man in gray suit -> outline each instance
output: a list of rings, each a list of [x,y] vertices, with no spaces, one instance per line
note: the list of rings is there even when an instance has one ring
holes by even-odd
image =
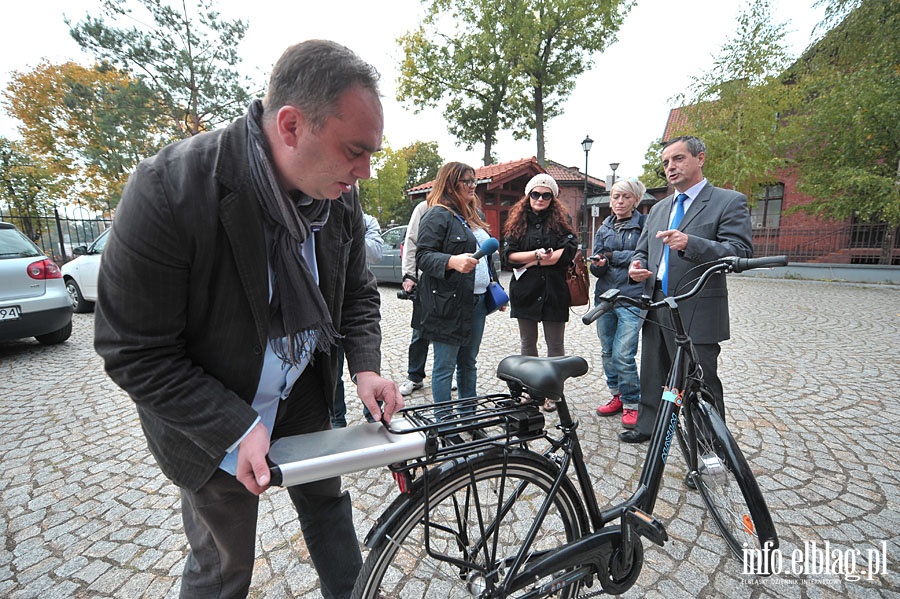
[[[181,584],[181,597],[244,597],[248,593],[254,564],[258,497],[271,483],[266,457],[272,438],[329,429],[338,370],[336,344],[340,339],[361,400],[378,418],[388,419],[403,403],[396,385],[380,376],[380,296],[366,265],[365,225],[354,182],[370,176],[370,157],[382,143],[383,119],[375,69],[342,45],[324,41],[307,41],[287,49],[273,69],[265,100],[252,102],[247,114],[226,127],[172,144],[139,165],[126,186],[101,265],[94,341],[109,376],[133,398],[150,449],[165,474],[181,488],[183,525],[190,547]],[[288,488],[325,598],[348,597],[362,562],[348,498],[339,477]]]
[[[726,256],[750,257],[752,253],[751,228],[746,196],[738,192],[714,187],[704,178],[702,170],[706,156],[706,147],[700,139],[692,136],[681,136],[665,143],[661,157],[666,177],[676,192],[655,205],[649,213],[644,230],[638,242],[628,275],[634,280],[644,282],[644,293],[657,300],[686,291],[702,272],[704,263]],[[679,305],[686,328],[694,343],[705,378],[715,398],[717,409],[724,418],[723,389],[716,372],[721,341],[730,338],[726,280],[723,273],[712,277],[702,293]],[[675,349],[668,316],[659,311],[649,312],[642,330],[641,377],[641,400],[636,428],[619,434],[622,441],[636,444],[648,440],[653,429],[665,380]]]

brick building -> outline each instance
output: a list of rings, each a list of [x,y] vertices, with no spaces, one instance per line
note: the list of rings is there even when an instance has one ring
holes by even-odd
[[[816,200],[797,191],[797,171],[785,167],[773,175],[774,182],[751,199],[754,256],[787,255],[790,262],[811,262],[837,264],[875,264],[900,265],[900,232],[896,228],[892,232],[886,223],[860,222],[856,217],[840,221],[827,220],[796,209]],[[670,139],[684,132],[690,107],[681,107],[670,111],[662,139]],[[673,192],[669,188],[660,198]]]

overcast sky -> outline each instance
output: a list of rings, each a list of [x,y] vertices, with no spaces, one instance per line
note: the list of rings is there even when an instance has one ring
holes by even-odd
[[[736,28],[736,18],[744,3],[740,0],[640,0],[627,17],[614,45],[595,57],[594,67],[581,77],[565,105],[565,113],[545,124],[546,158],[583,169],[585,156],[580,144],[587,134],[596,141],[589,155],[589,174],[602,178],[610,174],[609,162],[621,163],[616,176],[635,176],[641,173],[644,155],[649,144],[661,136],[674,97],[687,89],[692,78],[711,68],[713,57]],[[310,38],[330,38],[351,48],[381,71],[385,110],[385,133],[389,146],[398,148],[416,141],[438,141],[442,158],[481,165],[481,147],[468,152],[454,144],[438,109],[416,114],[395,100],[397,67],[400,55],[395,39],[416,25],[424,12],[419,0],[336,0],[328,2],[303,0],[220,0],[223,15],[249,20],[250,26],[241,48],[246,73],[262,84],[273,62],[288,45]],[[91,64],[68,34],[63,15],[79,21],[87,14],[100,16],[100,0],[28,0],[5,3],[3,10],[4,33],[0,38],[0,87],[5,89],[12,71],[28,71],[45,58],[55,63],[70,60]],[[813,0],[772,0],[776,21],[787,22],[789,47],[796,57],[808,45],[813,28],[821,18],[822,10],[812,8]],[[515,141],[502,131],[495,152],[500,162],[536,155],[534,140]],[[0,111],[0,135],[16,138],[16,123]]]

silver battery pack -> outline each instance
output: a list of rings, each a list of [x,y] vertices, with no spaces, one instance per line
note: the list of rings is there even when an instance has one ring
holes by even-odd
[[[386,466],[393,463],[425,456],[425,434],[421,432],[397,434],[391,433],[380,423],[368,423],[342,428],[280,438],[270,446],[269,458],[282,474],[281,486],[290,486],[324,479],[353,472]],[[396,417],[390,422],[393,430],[405,430],[411,427],[403,418]]]

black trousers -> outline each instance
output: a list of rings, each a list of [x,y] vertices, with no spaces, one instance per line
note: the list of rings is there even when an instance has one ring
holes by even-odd
[[[670,329],[672,325],[667,310],[650,311],[642,328],[642,339],[640,365],[641,400],[639,406],[639,415],[635,430],[642,434],[651,435],[653,431],[660,404],[663,389],[675,352],[674,334]],[[722,384],[717,373],[718,359],[721,349],[718,343],[712,344],[694,344],[695,350],[704,375],[704,380],[709,387],[715,400],[715,407],[724,420],[725,416]],[[654,294],[654,302],[662,298],[662,293],[658,291]]]
[[[190,545],[190,551],[185,564],[180,597],[193,599],[246,597],[250,586],[255,556],[256,530],[259,498],[251,493],[233,476],[218,469],[209,482],[196,492],[181,489],[183,523]],[[359,544],[353,524],[349,494],[341,491],[341,477],[337,477],[287,488],[298,515],[301,529],[314,566],[319,576],[322,595],[327,599],[349,597],[362,562]],[[321,383],[310,367],[294,385],[302,385],[300,397],[284,401],[280,404],[272,438],[330,429],[330,419]]]

